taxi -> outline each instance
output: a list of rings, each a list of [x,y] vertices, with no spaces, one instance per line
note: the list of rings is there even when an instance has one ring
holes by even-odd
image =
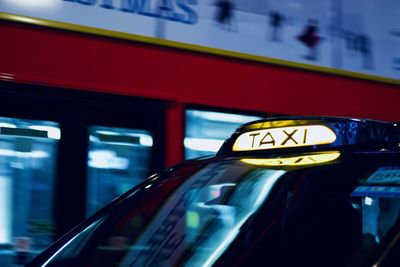
[[[151,176],[141,184],[131,189],[69,232],[33,260],[26,266],[372,266],[377,267],[400,266],[400,126],[389,122],[330,117],[276,117],[248,123],[238,128],[222,146],[216,156],[187,161]]]

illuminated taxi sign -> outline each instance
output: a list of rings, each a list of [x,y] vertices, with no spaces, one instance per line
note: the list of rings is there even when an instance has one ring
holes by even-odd
[[[304,165],[319,164],[324,163],[335,160],[340,156],[340,152],[330,152],[321,154],[305,155],[293,157],[275,158],[263,158],[241,159],[242,162],[253,165],[262,166],[299,166]]]
[[[232,151],[247,151],[262,150],[284,148],[299,147],[316,145],[329,144],[333,143],[336,139],[335,133],[329,128],[323,125],[308,125],[304,126],[300,126],[282,127],[267,129],[256,130],[243,133],[236,140],[232,148]]]

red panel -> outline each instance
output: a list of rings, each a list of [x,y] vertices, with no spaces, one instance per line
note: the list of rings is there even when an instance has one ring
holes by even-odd
[[[383,119],[394,121],[400,120],[400,91],[397,86],[298,70],[202,54],[87,35],[64,32],[44,28],[1,22],[0,27],[1,36],[0,49],[0,74],[12,75],[17,82],[37,83],[77,89],[117,93],[171,100],[180,103],[190,103],[284,114],[337,115]]]
[[[166,158],[165,166],[171,166],[180,162],[184,161],[184,148],[183,144],[184,136],[184,110],[185,108],[183,104],[175,103],[171,102],[166,111],[166,136],[165,134],[166,142],[166,151],[165,160]]]

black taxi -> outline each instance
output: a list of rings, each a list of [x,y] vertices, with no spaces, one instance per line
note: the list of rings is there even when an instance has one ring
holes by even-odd
[[[278,117],[257,121],[243,125],[225,142],[215,157],[187,161],[151,176],[141,184],[131,189],[65,235],[26,266],[372,266],[400,266],[400,125],[379,121],[329,117]]]

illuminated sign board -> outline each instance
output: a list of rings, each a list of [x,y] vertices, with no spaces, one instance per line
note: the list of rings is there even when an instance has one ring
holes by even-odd
[[[351,196],[356,197],[367,197],[365,196],[374,197],[385,197],[400,198],[400,187],[398,186],[359,186],[352,192]]]
[[[313,1],[297,0],[290,1],[244,0],[227,1],[222,4],[218,1],[179,0],[3,0],[0,3],[0,19],[24,22],[70,30],[152,43],[276,64],[327,72],[399,84],[400,72],[400,57],[398,51],[400,43],[400,31],[398,27],[398,20],[400,4],[398,0],[365,1],[359,0],[341,2],[328,0]]]
[[[242,134],[236,139],[232,149],[232,151],[247,151],[262,150],[284,148],[300,147],[316,145],[329,144],[333,143],[336,139],[335,133],[328,127],[321,125],[308,125],[306,126],[299,126],[283,127],[250,131]]]
[[[366,179],[367,184],[368,183],[373,183],[382,184],[389,183],[400,184],[400,167],[398,166],[385,166],[387,167],[382,167],[377,170]]]
[[[315,154],[309,155],[305,155],[293,157],[273,158],[255,158],[241,159],[242,162],[253,165],[262,166],[299,166],[304,165],[319,164],[329,162],[339,158],[340,154],[339,152],[331,152],[327,153]]]

